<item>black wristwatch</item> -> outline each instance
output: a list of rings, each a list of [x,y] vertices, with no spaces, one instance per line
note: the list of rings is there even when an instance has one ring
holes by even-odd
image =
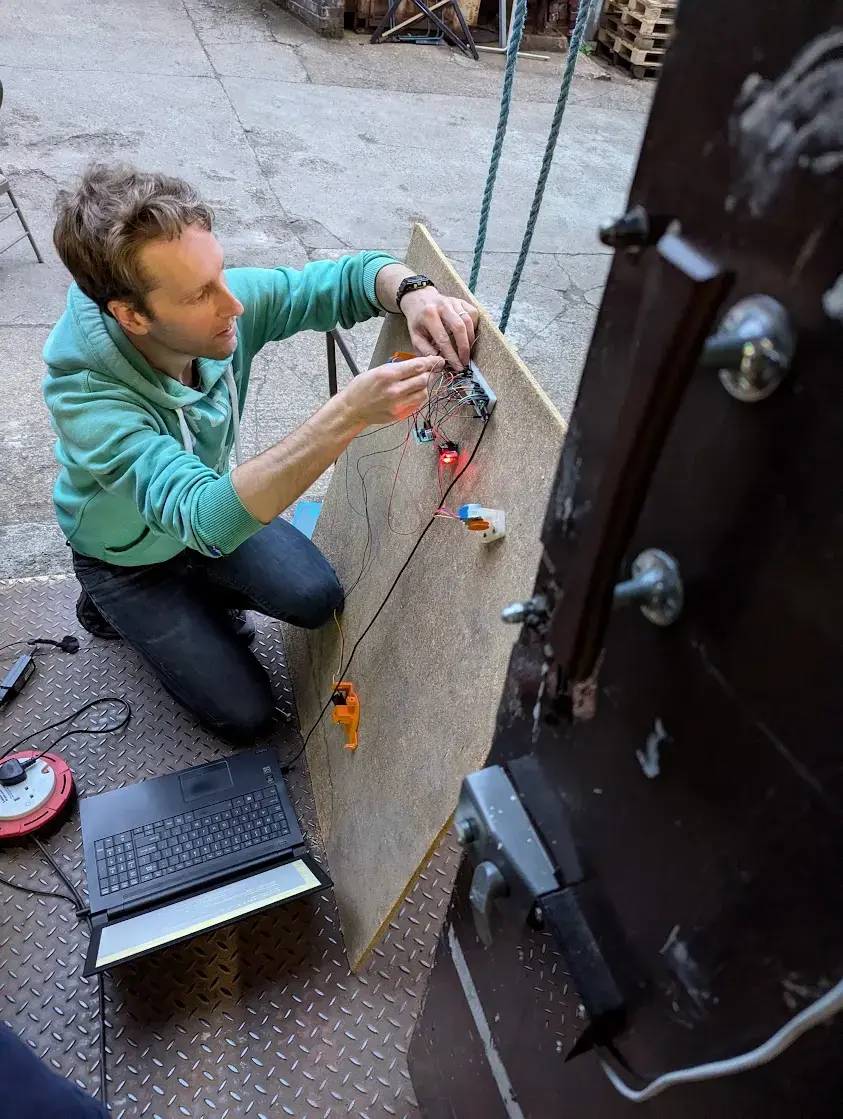
[[[423,275],[412,275],[402,280],[396,292],[396,303],[399,310],[403,297],[407,294],[421,289],[427,287],[435,287],[434,281]]]

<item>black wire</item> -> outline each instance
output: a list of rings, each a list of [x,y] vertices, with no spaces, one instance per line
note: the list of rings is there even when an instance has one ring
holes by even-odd
[[[388,602],[398,583],[429,530],[438,517],[435,513],[428,521],[398,572],[383,599],[369,622],[355,642],[344,665],[340,668],[339,679],[346,678],[351,663],[357,650]],[[331,705],[334,689],[332,688],[331,694],[305,737],[302,745],[294,757],[282,767],[282,774],[288,773],[302,756],[311,737]],[[451,491],[471,464],[481,444],[489,421],[486,417],[478,438],[465,464],[454,477],[442,496],[442,504],[446,500]]]
[[[25,764],[29,767],[64,739],[78,734],[91,735],[113,733],[128,727],[132,714],[132,707],[123,697],[107,696],[89,701],[64,718],[32,732],[8,745],[0,756],[0,760],[34,738],[69,724],[86,712],[104,703],[116,703],[122,706],[123,713],[120,719],[109,726],[95,729],[89,728],[70,727]],[[79,892],[41,841],[35,836],[36,844],[57,875],[70,891],[70,896],[57,892],[43,891],[17,885],[4,878],[0,881],[14,889],[46,897],[53,897],[65,900],[75,905],[78,918],[87,920],[90,933],[94,934],[90,912],[85,905]],[[102,974],[97,973],[98,990],[100,1098],[103,1107],[108,1111],[107,1086],[107,1058],[104,984]]]
[[[106,1062],[107,1058],[106,1037],[105,997],[103,976],[101,972],[97,972],[98,988],[98,1002],[100,1029],[99,1034],[100,1076],[100,1100],[107,1114],[109,1110],[107,1087],[107,1073]]]
[[[26,760],[22,763],[25,768],[30,768],[47,753],[53,750],[63,740],[80,734],[85,735],[94,735],[115,733],[126,728],[131,720],[132,710],[127,701],[123,700],[126,709],[124,714],[120,720],[108,727],[97,729],[73,728],[66,731],[32,758]]]
[[[357,515],[365,518],[367,531],[361,566],[357,576],[349,587],[345,589],[344,596],[346,601],[363,579],[373,558],[371,551],[373,540],[372,526],[368,505],[368,492],[364,474],[359,467],[364,459],[381,454],[391,453],[404,447],[407,442],[406,438],[395,446],[374,451],[361,456],[356,461],[356,470],[361,482],[363,501],[363,512],[355,508],[350,496],[348,484],[349,448],[345,452],[345,477],[346,499],[351,510]],[[418,419],[422,412],[421,408],[407,421],[395,421],[366,433],[358,438],[364,438],[404,422],[408,422],[408,438],[412,433],[409,427],[410,421],[418,434]],[[431,411],[432,405],[438,402],[443,395],[446,397],[454,391],[450,385],[443,390],[437,387],[431,395],[427,403],[427,426],[432,428]],[[486,399],[479,395],[476,399]],[[465,397],[466,402],[473,397]]]
[[[41,890],[30,886],[25,886],[14,882],[0,875],[0,883],[8,887],[23,893],[49,898],[53,898],[63,900],[68,902],[79,908],[75,899],[69,895],[54,891]]]
[[[360,465],[363,460],[380,454],[389,453],[399,450],[405,446],[410,435],[409,426],[407,436],[398,444],[392,447],[374,451],[361,456],[356,461],[356,470],[361,482],[364,509],[362,513],[356,509],[351,501],[348,489],[348,461],[346,457],[346,472],[345,477],[347,501],[353,512],[359,516],[365,517],[367,529],[366,543],[364,547],[362,564],[359,573],[351,585],[344,592],[345,601],[359,584],[367,570],[373,539],[371,520],[368,505],[368,491],[364,472],[361,472]],[[410,421],[395,421],[399,423]]]
[[[62,642],[51,638],[20,639],[0,646],[0,653],[16,646],[27,645],[33,647],[33,655],[39,652],[43,653],[52,651],[53,648],[67,652],[78,651],[78,640],[71,635],[66,635],[66,639],[72,638],[76,643],[76,649],[71,649],[65,648]],[[51,648],[39,650],[37,646],[47,646]]]
[[[88,911],[80,894],[70,879],[66,876],[53,856],[37,836],[32,836],[42,855],[50,864],[54,871],[71,893],[81,914],[87,916],[89,911]]]
[[[108,1112],[107,1090],[105,1001],[104,984],[102,974],[97,972],[99,1029],[100,1082],[100,1101]],[[42,855],[49,863],[56,874],[69,889],[77,906],[77,916],[87,921],[90,934],[94,935],[90,911],[84,904],[83,900],[77,889],[63,871],[54,857],[38,837],[34,836],[35,841]],[[67,901],[73,900],[65,895],[56,893],[45,895],[65,898]]]
[[[89,701],[66,717],[44,727],[39,728],[25,736],[12,742],[0,754],[0,760],[19,749],[27,742],[34,738],[66,725],[97,705],[105,703],[119,703],[125,711],[122,717],[117,723],[101,729],[81,728],[72,728],[61,735],[36,756],[28,761],[29,766],[45,753],[52,749],[62,740],[76,734],[92,735],[116,732],[128,726],[132,713],[131,705],[123,697],[107,696]]]

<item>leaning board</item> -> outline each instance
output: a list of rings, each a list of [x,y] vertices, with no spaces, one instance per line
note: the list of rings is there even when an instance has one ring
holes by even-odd
[[[488,546],[456,520],[437,518],[355,656],[348,674],[361,700],[360,745],[355,752],[344,749],[344,728],[332,723],[330,708],[309,740],[307,758],[350,964],[358,970],[452,815],[463,776],[484,765],[515,633],[500,621],[501,606],[531,593],[540,555],[540,529],[565,429],[561,416],[481,308],[481,323],[473,358],[499,398],[478,452],[446,501],[452,511],[468,501],[506,510],[507,537]],[[425,525],[440,503],[435,447],[406,440],[407,424],[367,431],[337,463],[313,538],[334,565],[347,590],[351,587],[342,621],[346,656],[377,610]],[[339,630],[332,624],[315,634],[287,627],[285,633],[302,731],[308,733],[329,696],[340,653]],[[441,292],[473,298],[423,226],[416,225],[408,250],[407,266],[432,278]],[[375,366],[410,346],[403,316],[387,317],[371,360]],[[484,426],[465,407],[447,427],[448,437],[458,440],[462,467]]]

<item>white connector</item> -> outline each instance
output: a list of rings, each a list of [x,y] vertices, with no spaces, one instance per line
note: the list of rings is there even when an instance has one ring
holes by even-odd
[[[461,507],[458,512],[459,517],[470,531],[476,531],[480,533],[480,539],[484,542],[489,543],[503,538],[506,533],[506,519],[504,510],[484,507],[477,504],[468,504]]]

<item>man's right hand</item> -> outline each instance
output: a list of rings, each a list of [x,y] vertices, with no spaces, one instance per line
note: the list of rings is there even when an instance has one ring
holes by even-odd
[[[344,403],[353,419],[365,426],[389,423],[407,418],[427,403],[431,379],[445,368],[444,358],[437,357],[420,357],[398,362],[387,363],[356,376],[340,395],[345,398]]]
[[[370,425],[386,424],[406,419],[428,402],[430,381],[445,368],[442,357],[420,357],[374,368],[354,378],[345,389],[328,400],[317,413],[273,447],[236,467],[231,473],[231,481],[242,505],[257,521],[267,524],[292,504],[338,457],[354,438]]]

